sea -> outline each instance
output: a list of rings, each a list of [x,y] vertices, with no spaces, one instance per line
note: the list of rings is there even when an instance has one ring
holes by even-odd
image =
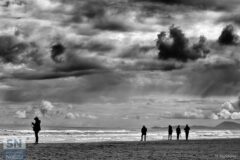
[[[74,130],[41,130],[39,134],[39,139],[40,143],[81,143],[102,142],[108,142],[131,141],[140,141],[141,135],[140,130],[128,129],[76,129]],[[236,138],[240,138],[240,130],[213,130],[205,129],[207,130],[202,129],[190,130],[189,140],[208,139],[221,139]],[[31,130],[20,130],[0,129],[0,143],[3,143],[4,139],[11,137],[15,137],[24,138],[27,143],[34,143],[34,132]],[[156,141],[167,140],[168,135],[167,131],[163,130],[149,130],[147,134],[147,141]],[[186,134],[182,133],[179,139],[184,139]],[[176,139],[176,133],[173,133],[173,139]]]

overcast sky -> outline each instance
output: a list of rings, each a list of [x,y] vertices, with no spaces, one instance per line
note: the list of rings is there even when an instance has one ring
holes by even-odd
[[[34,116],[39,116],[47,126],[79,126],[128,127],[139,126],[145,123],[149,125],[164,125],[182,123],[214,125],[221,121],[228,119],[239,121],[240,117],[240,110],[238,98],[240,89],[239,81],[240,77],[240,44],[238,39],[240,24],[240,17],[238,13],[240,6],[240,1],[236,0],[114,0],[39,0],[16,1],[11,0],[9,4],[4,0],[0,2],[0,109],[0,125],[27,125]],[[156,44],[158,39],[157,35],[164,30],[166,34],[161,41],[160,57]],[[220,42],[219,38],[223,33],[224,28],[233,39],[224,39]],[[169,33],[172,29],[177,31],[175,37]],[[198,40],[201,35],[205,37],[204,43]],[[229,23],[232,27],[225,28]],[[59,46],[56,51],[53,46]],[[208,52],[203,55],[204,49]]]

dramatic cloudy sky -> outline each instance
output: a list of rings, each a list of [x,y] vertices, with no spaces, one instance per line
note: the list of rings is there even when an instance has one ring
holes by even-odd
[[[240,6],[240,1],[235,0],[98,0],[10,0],[9,2],[1,0],[0,7],[0,114],[1,126],[9,125],[26,126],[36,114],[41,118],[45,126],[124,127],[139,127],[143,124],[164,126],[170,123],[214,125],[224,120],[240,121],[240,103],[238,99],[240,88],[240,42],[238,38],[240,26],[240,17],[238,13]],[[162,32],[162,38],[158,41],[157,35]],[[198,38],[202,35],[206,38]]]

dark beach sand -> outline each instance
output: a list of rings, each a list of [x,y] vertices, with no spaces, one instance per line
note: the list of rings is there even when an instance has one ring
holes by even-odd
[[[224,160],[240,160],[240,139],[225,139],[223,140],[191,140],[187,142],[185,141],[163,141],[145,142],[147,143],[139,142],[114,142],[92,143],[81,144],[77,143],[69,144],[70,143],[62,144],[40,144],[36,145],[32,144],[27,144],[27,159],[30,160],[83,160],[93,160],[97,159],[106,160],[145,160],[149,159],[156,160]],[[2,151],[0,160],[2,158]]]

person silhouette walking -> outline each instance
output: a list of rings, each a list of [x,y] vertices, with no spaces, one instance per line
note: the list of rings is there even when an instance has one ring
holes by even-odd
[[[146,141],[146,139],[147,129],[144,125],[141,130],[142,135],[141,136],[141,141],[144,141],[142,140]]]
[[[190,128],[187,124],[184,129],[186,138],[186,140],[188,140]]]
[[[171,125],[169,125],[168,130],[168,140],[172,140],[172,134],[173,130]]]
[[[40,123],[41,125],[41,119],[40,121],[38,117],[36,117],[34,118],[35,122],[36,123],[32,122],[32,124],[33,130],[35,134],[35,144],[38,144],[38,138],[39,140],[38,134],[41,129]]]
[[[179,124],[178,127],[176,129],[177,137],[177,139],[178,141],[181,133],[181,129]]]

